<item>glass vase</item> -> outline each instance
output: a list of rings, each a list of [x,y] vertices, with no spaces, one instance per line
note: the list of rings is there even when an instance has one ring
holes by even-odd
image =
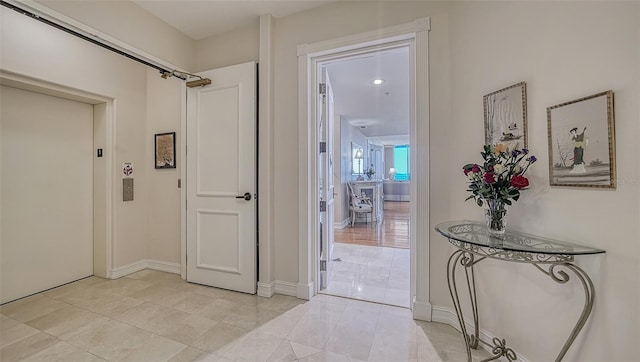
[[[496,199],[483,199],[483,207],[484,215],[489,234],[495,236],[500,237],[505,234],[507,219],[507,206],[502,200]]]

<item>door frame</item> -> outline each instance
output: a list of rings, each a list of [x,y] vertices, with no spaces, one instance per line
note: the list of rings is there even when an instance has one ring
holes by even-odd
[[[431,308],[429,293],[429,222],[417,224],[416,220],[429,220],[429,167],[429,90],[428,35],[430,28],[430,18],[421,18],[409,23],[368,32],[310,44],[302,44],[298,46],[298,109],[300,122],[299,127],[299,203],[298,208],[300,217],[299,232],[299,280],[297,286],[297,298],[310,299],[318,293],[318,257],[317,253],[319,238],[318,222],[319,214],[318,175],[317,176],[318,158],[316,151],[318,143],[316,112],[317,106],[316,90],[318,65],[329,60],[397,46],[410,46],[410,142],[413,149],[411,160],[412,178],[410,189],[411,200],[410,233],[411,261],[411,301],[410,306],[415,319],[431,321]]]
[[[332,271],[332,256],[334,244],[335,222],[334,223],[335,213],[336,198],[334,178],[335,162],[335,148],[334,144],[335,122],[334,114],[335,109],[333,93],[328,71],[324,67],[326,62],[321,62],[317,64],[316,73],[319,78],[317,84],[325,84],[325,94],[322,96],[316,87],[316,103],[320,107],[316,109],[321,113],[315,115],[321,118],[324,114],[326,138],[324,140],[326,147],[324,154],[327,160],[322,166],[324,174],[325,182],[333,187],[322,187],[324,195],[318,192],[319,201],[323,196],[326,204],[324,227],[325,238],[327,241],[326,245],[326,250],[322,247],[323,241],[319,234],[318,239],[318,249],[313,249],[317,258],[316,263],[322,259],[321,249],[324,250],[326,267],[325,272],[326,284],[328,287],[328,280]],[[321,280],[322,271],[319,266],[316,270],[316,282]],[[319,293],[322,287],[322,282],[315,283],[316,289],[315,294]],[[320,129],[321,120],[316,117],[316,129]],[[316,157],[320,157],[320,149],[316,148]],[[318,224],[320,223],[322,214],[318,213]],[[323,99],[323,104],[320,104],[319,98]],[[318,133],[318,138],[322,138],[322,134]],[[322,185],[318,177],[318,185]]]
[[[8,71],[0,70],[0,84],[25,90],[93,105],[93,150],[100,147],[104,148],[104,154],[105,168],[99,170],[96,166],[95,156],[93,164],[93,275],[105,278],[113,278],[113,256],[114,252],[113,241],[115,179],[115,137],[114,116],[115,98],[96,94],[86,90],[77,89]],[[99,124],[103,131],[96,135],[96,128]]]

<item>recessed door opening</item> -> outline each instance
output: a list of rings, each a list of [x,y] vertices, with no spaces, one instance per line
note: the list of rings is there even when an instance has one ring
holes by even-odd
[[[320,144],[318,156],[318,183],[320,200],[318,249],[318,293],[333,295],[410,308],[411,292],[411,244],[410,240],[411,198],[411,149],[410,104],[412,76],[409,44],[404,43],[317,62],[317,78],[320,82],[316,113],[318,136]]]
[[[110,154],[109,150],[98,158],[94,151],[96,147],[105,149],[107,135],[110,131],[110,114],[107,100],[87,96],[81,91],[68,91],[61,87],[4,73],[0,77],[3,107],[1,120],[2,150],[2,239],[2,289],[0,303],[4,303],[93,275],[106,276],[110,264],[108,242],[108,214],[110,193],[107,179],[112,174],[106,168]]]

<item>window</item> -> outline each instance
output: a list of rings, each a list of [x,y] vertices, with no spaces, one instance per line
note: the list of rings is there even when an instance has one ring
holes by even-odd
[[[409,169],[410,162],[410,150],[408,145],[404,145],[400,146],[394,146],[394,156],[395,180],[410,180],[410,167]]]

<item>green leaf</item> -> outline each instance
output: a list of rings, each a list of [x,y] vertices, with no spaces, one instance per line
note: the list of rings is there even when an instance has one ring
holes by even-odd
[[[481,198],[478,198],[476,201],[477,205],[479,206],[483,206],[483,202]]]

